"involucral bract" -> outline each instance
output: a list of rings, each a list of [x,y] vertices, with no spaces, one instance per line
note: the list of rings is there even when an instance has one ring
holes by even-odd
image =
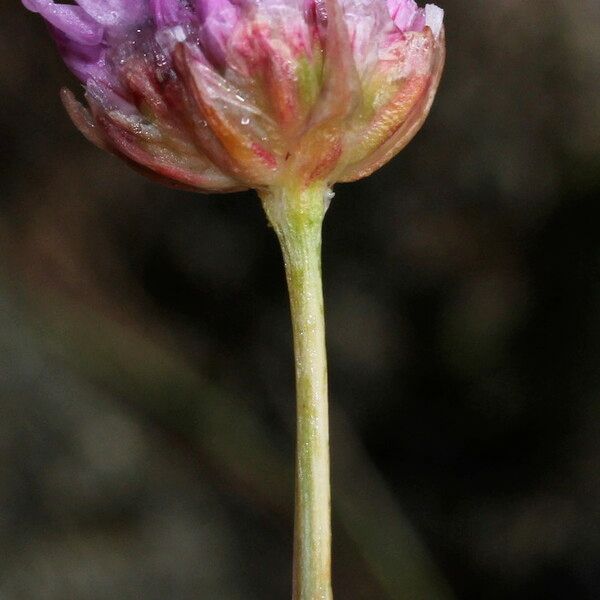
[[[66,64],[85,86],[87,107],[79,103],[70,91],[63,90],[63,101],[76,126],[95,144],[116,154],[146,174],[165,183],[199,191],[222,192],[251,188],[261,190],[293,184],[304,188],[320,181],[327,185],[363,178],[388,161],[412,139],[429,112],[442,72],[445,53],[442,9],[430,4],[420,9],[414,0],[77,0],[77,4],[59,4],[51,0],[23,0],[25,6],[45,18]]]

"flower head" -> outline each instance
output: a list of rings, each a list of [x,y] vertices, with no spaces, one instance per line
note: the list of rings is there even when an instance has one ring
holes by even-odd
[[[316,182],[350,181],[368,175],[400,151],[419,129],[430,108],[444,63],[443,11],[432,4],[420,9],[414,0],[78,0],[76,5],[57,4],[52,0],[22,0],[26,7],[45,18],[66,64],[85,85],[88,108],[80,104],[69,91],[62,91],[65,105],[77,127],[94,143],[120,156],[150,176],[174,184],[203,191],[227,191],[249,188],[266,189],[292,182],[304,187]]]

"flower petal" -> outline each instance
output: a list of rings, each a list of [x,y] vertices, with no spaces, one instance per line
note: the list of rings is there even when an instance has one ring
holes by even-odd
[[[106,71],[105,54],[105,49],[101,44],[95,45],[86,45],[71,39],[61,31],[50,25],[52,36],[56,43],[60,53],[66,65],[81,82],[85,83],[92,77],[96,77],[101,78]]]
[[[360,0],[341,0],[342,15],[345,21],[351,43],[357,69],[361,77],[368,73],[377,59],[378,49],[385,36],[394,28],[385,2],[381,0],[370,2],[364,2]]]
[[[76,0],[79,6],[97,22],[106,27],[110,27],[125,26],[143,21],[147,9],[143,0]]]
[[[217,67],[222,68],[225,66],[226,51],[228,41],[239,19],[239,8],[227,0],[196,0],[196,12],[202,25],[201,30],[201,39],[203,43],[204,53]]]
[[[34,12],[38,13],[49,23],[62,32],[69,38],[74,41],[87,45],[97,45],[102,41],[104,33],[104,28],[85,11],[79,6],[56,4],[51,0],[23,0],[25,7]]]
[[[422,30],[424,23],[424,15],[423,10],[419,8],[415,0],[387,0],[388,8],[393,21],[397,28],[403,32],[417,30]]]
[[[149,0],[150,11],[155,23],[158,28],[170,27],[178,24],[182,21],[187,21],[186,15],[187,11],[186,7],[182,6],[180,0]]]
[[[425,7],[425,25],[431,29],[433,34],[436,39],[438,39],[443,28],[444,10],[435,5],[431,4],[427,4]]]
[[[202,23],[211,15],[225,13],[232,7],[232,3],[228,0],[195,0],[196,12]]]

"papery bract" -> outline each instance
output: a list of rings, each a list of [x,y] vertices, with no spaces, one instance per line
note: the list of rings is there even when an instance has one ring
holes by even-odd
[[[23,0],[26,7],[44,16],[67,66],[86,86],[87,109],[68,91],[63,91],[63,100],[75,124],[94,143],[119,155],[146,174],[171,184],[202,191],[227,191],[249,188],[266,189],[286,185],[308,186],[318,181],[329,185],[366,176],[393,157],[414,136],[428,114],[444,64],[443,11],[432,4],[420,9],[413,0],[78,0],[76,5],[57,4],[51,0]]]

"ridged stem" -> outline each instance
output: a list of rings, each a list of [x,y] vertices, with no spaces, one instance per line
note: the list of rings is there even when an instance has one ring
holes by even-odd
[[[331,581],[331,525],[329,433],[326,349],[321,270],[321,230],[328,200],[328,191],[326,185],[316,185],[307,189],[288,188],[270,191],[261,195],[265,211],[278,237],[283,254],[290,301],[295,356],[297,406],[296,474],[296,501],[295,512],[293,600],[332,600]]]

